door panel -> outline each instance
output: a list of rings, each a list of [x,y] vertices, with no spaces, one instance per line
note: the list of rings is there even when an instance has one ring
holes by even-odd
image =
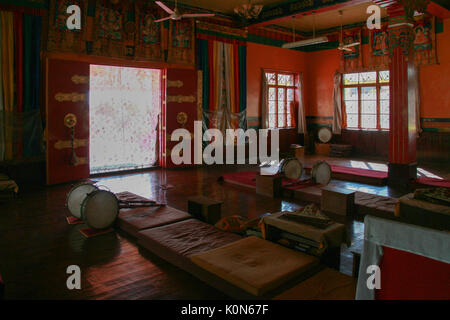
[[[73,61],[52,59],[48,59],[46,73],[46,88],[47,92],[46,101],[47,108],[46,113],[47,169],[47,184],[54,184],[81,179],[89,177],[89,106],[88,102],[89,96],[89,63]],[[71,136],[71,129],[65,126],[64,119],[67,114],[74,114],[77,120],[74,130],[74,149],[78,162],[75,164],[71,164],[72,155]]]
[[[171,157],[171,149],[180,142],[175,141],[171,141],[170,136],[175,129],[184,128],[190,132],[192,137],[194,132],[194,121],[197,120],[197,71],[189,69],[168,69],[166,75],[166,99],[165,107],[163,111],[163,128],[166,127],[162,134],[163,144],[165,149],[162,153],[162,161],[161,165],[166,168],[182,167],[191,166],[186,164],[178,165],[173,164]],[[177,122],[177,116],[181,113],[185,113],[187,117],[187,122],[183,125]],[[194,147],[192,138],[191,143],[191,164],[193,163]]]

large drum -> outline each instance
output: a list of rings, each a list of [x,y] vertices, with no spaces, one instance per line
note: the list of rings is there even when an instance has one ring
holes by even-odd
[[[72,215],[82,220],[90,227],[96,229],[104,229],[110,227],[114,222],[119,212],[119,202],[115,194],[109,191],[100,189],[95,185],[87,183],[75,185],[68,194],[66,201],[67,206]]]
[[[327,162],[323,161],[319,161],[314,164],[314,165],[311,172],[311,175],[314,182],[319,184],[326,185],[330,182],[331,178],[331,168],[329,164]]]
[[[117,217],[119,213],[119,202],[115,194],[109,191],[103,190],[98,189],[98,190],[93,191],[86,196],[81,205],[81,219],[86,222],[89,227],[96,229],[105,229],[112,226]]]
[[[329,128],[325,127],[322,127],[318,132],[318,139],[323,143],[328,143],[332,138],[332,132]]]
[[[83,201],[89,193],[98,189],[95,185],[88,183],[80,183],[82,184],[75,185],[70,191],[67,196],[66,201],[66,205],[73,216],[77,217],[77,218],[81,219],[81,205]]]
[[[280,162],[279,169],[279,173],[284,174],[284,176],[291,179],[295,179],[297,180],[301,178],[303,171],[303,166],[300,161],[296,158],[285,158]]]

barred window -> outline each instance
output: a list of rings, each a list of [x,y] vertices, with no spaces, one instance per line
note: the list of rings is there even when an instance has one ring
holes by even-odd
[[[343,74],[342,84],[344,108],[346,117],[346,127],[357,129],[378,129],[389,130],[389,70],[377,71]]]

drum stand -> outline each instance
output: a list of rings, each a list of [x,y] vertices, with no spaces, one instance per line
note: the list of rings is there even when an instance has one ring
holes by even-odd
[[[119,200],[119,208],[130,208],[149,207],[161,207],[167,205],[162,203],[156,203],[158,202],[152,200],[144,201],[146,200],[138,201],[140,200],[134,201]]]

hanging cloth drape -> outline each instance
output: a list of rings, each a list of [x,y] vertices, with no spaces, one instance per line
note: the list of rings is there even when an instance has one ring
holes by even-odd
[[[269,121],[267,112],[268,108],[268,83],[265,71],[262,68],[261,73],[261,123],[262,129],[266,129],[269,128]]]
[[[0,161],[18,159],[42,154],[42,123],[39,105],[40,99],[39,94],[40,68],[41,16],[25,14],[19,11],[10,12],[0,11],[0,62],[1,67],[0,86],[0,128]]]
[[[245,118],[246,110],[246,63],[246,46],[239,43],[217,41],[213,39],[206,39],[200,38],[198,41],[198,55],[199,69],[203,71],[202,79],[204,84],[202,89],[203,107],[203,127],[205,130],[209,128],[216,128],[225,133],[225,129],[246,128]]]
[[[4,120],[4,116],[3,89],[3,82],[1,77],[0,79],[0,161],[3,161],[5,158],[5,144],[4,135],[5,131]],[[0,73],[2,76],[2,49],[1,51],[2,45],[2,29],[3,31],[2,22],[2,16],[0,13]]]
[[[1,36],[2,40],[1,44],[2,58],[1,62],[2,66],[3,97],[4,121],[5,132],[4,134],[5,156],[6,159],[11,159],[13,156],[13,124],[9,121],[10,117],[7,114],[12,114],[14,106],[14,21],[12,12],[0,12],[1,20]]]
[[[415,99],[416,119],[416,128],[417,136],[418,136],[422,133],[420,113],[420,102],[421,104],[420,97],[420,80],[419,69],[420,68],[416,67],[415,78]]]
[[[336,72],[334,76],[334,83],[333,100],[334,108],[333,113],[334,111],[333,117],[332,130],[333,134],[341,134],[342,122],[342,111],[341,88],[341,80],[342,76],[340,73]]]
[[[297,87],[298,95],[298,133],[305,134],[307,133],[306,118],[305,114],[304,95],[304,90],[303,75],[301,72],[298,76],[298,83]]]

